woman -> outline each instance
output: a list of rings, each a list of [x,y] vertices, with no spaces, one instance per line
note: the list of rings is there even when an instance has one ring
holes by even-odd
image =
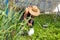
[[[25,11],[25,12],[22,16],[20,20],[23,21],[21,20],[26,20],[28,19],[26,18],[31,16],[31,19],[27,22],[29,23],[27,23],[30,28],[30,31],[28,31],[29,36],[30,35],[34,33],[33,25],[34,25],[34,18],[35,16],[39,16],[40,12],[40,10],[36,7],[38,6],[30,6],[26,8]],[[32,30],[33,32],[31,32]]]

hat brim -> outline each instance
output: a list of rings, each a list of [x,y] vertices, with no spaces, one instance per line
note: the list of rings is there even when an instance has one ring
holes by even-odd
[[[31,15],[35,16],[39,16],[40,15],[40,11],[41,10],[37,9],[37,12],[32,11],[31,7],[29,10],[29,11]]]

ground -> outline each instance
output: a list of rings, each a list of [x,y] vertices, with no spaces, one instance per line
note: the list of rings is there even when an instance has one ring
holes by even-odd
[[[20,27],[18,23],[20,23],[18,22],[18,17],[19,15],[17,13],[14,15],[14,19],[13,16],[11,16],[12,14],[9,15],[9,17],[7,17],[4,14],[0,14],[0,17],[2,17],[0,18],[0,25],[1,27],[0,27],[0,35],[1,37],[0,38],[2,40],[5,38],[5,39],[7,39],[7,40],[13,40],[13,39],[15,40],[60,40],[60,16],[54,14],[43,14],[39,16],[34,18],[34,26],[33,27],[34,27],[34,34],[31,36],[26,35],[26,36],[20,36],[20,35],[19,33],[21,30],[19,29]],[[13,38],[16,37],[16,39]],[[11,17],[13,18],[12,20]],[[3,30],[3,32],[1,30]],[[6,21],[4,22],[4,21]],[[11,31],[13,31],[11,32]],[[2,34],[2,33],[4,33]],[[2,38],[4,38],[2,39]],[[18,16],[17,16],[18,15]],[[8,20],[8,21],[7,20]],[[5,23],[6,22],[6,23]],[[17,23],[18,22],[18,23]],[[26,26],[25,26],[26,27]],[[6,37],[6,38],[5,37]]]
[[[34,28],[35,32],[34,33],[31,37],[27,36],[22,37],[24,36],[20,37],[21,40],[30,40],[28,39],[32,40],[30,39],[35,40],[60,40],[60,17],[57,16],[56,18],[56,15],[40,15],[40,16],[35,18],[35,23]],[[42,26],[44,25],[47,25],[47,27]]]

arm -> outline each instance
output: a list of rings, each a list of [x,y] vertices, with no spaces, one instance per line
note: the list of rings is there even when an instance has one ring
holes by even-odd
[[[27,19],[28,9],[27,7],[24,14],[24,20],[26,20]]]

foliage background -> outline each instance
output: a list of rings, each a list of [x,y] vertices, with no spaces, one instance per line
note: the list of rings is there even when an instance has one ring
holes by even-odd
[[[26,26],[27,28],[26,24],[28,20],[21,23],[20,24],[20,20],[19,20],[23,13],[24,13],[24,9],[19,10],[19,12],[15,12],[13,9],[13,7],[9,12],[8,17],[5,13],[6,10],[4,11],[3,12],[1,8],[0,11],[0,40],[32,40],[30,39],[35,40],[60,40],[60,16],[55,14],[43,14],[39,16],[34,18],[35,23],[34,24],[34,31],[35,31],[33,35],[31,36],[26,35],[28,36],[22,36],[20,35],[21,31],[20,26],[21,28],[21,24],[24,24],[25,30],[27,29]],[[42,26],[44,25],[48,25],[46,27]],[[5,8],[3,7],[7,8],[4,6],[0,7],[3,8],[1,7]],[[1,3],[1,0],[0,1]],[[38,4],[38,6],[39,6],[39,5]]]
[[[20,14],[18,13],[17,13],[13,14],[15,13],[11,14],[11,12],[7,18],[5,14],[1,14],[0,12],[0,40],[32,40],[30,39],[35,40],[60,40],[60,16],[55,17],[57,16],[54,14],[43,14],[39,16],[34,18],[35,23],[34,24],[34,31],[35,31],[33,35],[31,36],[25,35],[27,36],[22,36],[20,35],[21,29],[18,29],[22,26],[20,26],[21,24],[19,22],[19,18],[22,14],[20,16],[16,16]],[[26,26],[27,28],[26,24],[24,25],[25,29],[27,29]],[[44,25],[47,25],[47,27],[42,26]],[[20,11],[20,13],[24,13],[22,12]],[[23,22],[26,23],[28,21]],[[15,14],[14,15],[14,16],[11,15]],[[12,18],[14,19],[11,19]],[[15,38],[14,39],[14,37],[15,37]]]

